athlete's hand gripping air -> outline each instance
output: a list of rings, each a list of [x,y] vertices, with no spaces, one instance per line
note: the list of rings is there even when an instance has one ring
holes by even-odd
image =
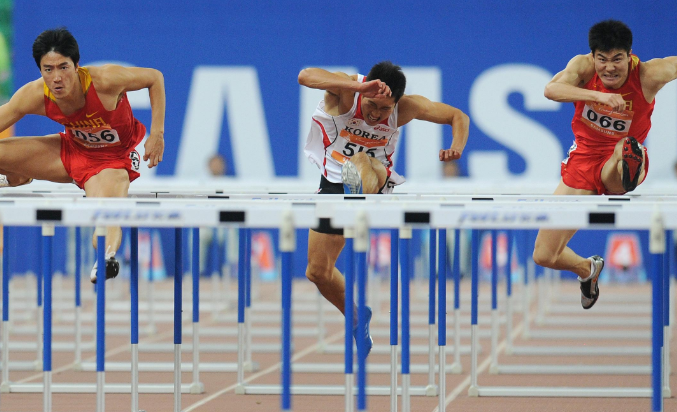
[[[619,112],[619,113],[624,111],[626,107],[626,102],[620,94],[604,93],[600,92],[597,98],[597,102],[611,107],[614,112]]]
[[[370,98],[386,98],[392,95],[390,88],[385,83],[378,79],[377,79],[360,84],[360,93],[364,96]]]

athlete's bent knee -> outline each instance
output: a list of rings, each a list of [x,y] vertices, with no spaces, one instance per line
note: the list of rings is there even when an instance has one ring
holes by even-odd
[[[309,262],[306,271],[306,277],[312,282],[316,284],[320,284],[328,281],[331,279],[333,272],[333,268],[326,265],[323,265],[312,262]]]
[[[545,267],[552,267],[556,261],[556,257],[549,251],[545,248],[541,247],[536,243],[532,257],[535,263],[540,266]]]

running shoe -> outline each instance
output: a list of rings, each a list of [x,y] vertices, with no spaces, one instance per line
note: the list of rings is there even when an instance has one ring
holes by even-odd
[[[581,304],[584,309],[590,309],[596,302],[599,296],[598,281],[599,276],[604,266],[604,259],[597,255],[595,255],[588,258],[591,262],[591,274],[584,280],[578,277],[580,283],[581,297]]]
[[[353,330],[353,335],[357,345],[358,343],[358,339],[362,339],[363,343],[365,346],[366,352],[365,357],[369,355],[373,345],[373,340],[370,334],[370,323],[372,316],[372,309],[368,306],[366,306],[366,312],[367,316],[365,328],[362,334],[358,330],[359,322]]]
[[[118,261],[113,257],[109,257],[111,258],[106,259],[106,279],[110,279],[114,278],[118,275],[120,266]],[[97,282],[97,275],[98,259],[94,265],[90,274],[90,279],[91,283],[96,284]]]
[[[643,151],[642,147],[634,137],[626,137],[623,144],[622,155],[622,167],[623,171],[622,178],[622,184],[625,191],[628,192],[633,191],[637,186],[642,167]]]
[[[0,174],[0,187],[9,187],[13,186],[8,182],[7,176],[3,174]],[[22,186],[30,183],[33,181],[32,177],[25,182],[21,184],[14,186]]]
[[[343,164],[342,169],[342,178],[344,189],[344,194],[362,194],[362,183],[361,178],[357,169],[355,165],[349,160]]]

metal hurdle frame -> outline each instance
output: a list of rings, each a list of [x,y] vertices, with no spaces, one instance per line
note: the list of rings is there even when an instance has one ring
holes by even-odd
[[[477,380],[477,356],[472,356],[471,386],[468,392],[469,396],[523,396],[560,397],[565,396],[586,397],[652,397],[653,411],[662,411],[662,403],[664,383],[669,378],[663,370],[664,352],[668,350],[665,346],[664,332],[669,304],[664,301],[664,294],[668,294],[669,286],[667,280],[663,281],[663,264],[665,249],[665,234],[663,217],[656,206],[651,218],[651,223],[644,219],[640,222],[630,222],[629,216],[621,217],[621,209],[604,215],[613,217],[611,220],[603,220],[608,224],[598,224],[597,228],[612,228],[619,223],[624,227],[638,228],[651,226],[650,245],[650,250],[652,254],[653,286],[653,303],[652,388],[557,388],[535,387],[479,387]],[[477,272],[477,235],[474,231],[473,244],[473,305],[476,306],[478,291],[476,276]],[[589,212],[589,222],[570,223],[562,222],[559,228],[590,226],[595,227],[594,212]],[[476,319],[473,319],[473,327],[476,328]],[[666,212],[665,216],[673,217]],[[473,342],[477,339],[476,333]],[[674,220],[671,225],[675,224]]]
[[[602,214],[606,217],[612,215],[618,227],[641,228],[648,227],[650,222],[636,218],[648,210],[647,205],[633,205],[610,212],[600,212],[596,204],[567,205],[567,207],[552,207],[545,210],[539,205],[527,205],[516,202],[503,204],[501,208],[474,205],[470,207],[452,208],[444,207],[438,202],[421,202],[404,206],[395,202],[346,202],[333,206],[332,215],[338,227],[365,226],[367,221],[374,227],[400,227],[423,225],[439,228],[458,227],[485,228],[494,226],[517,227],[584,227],[591,225],[590,216]],[[64,206],[58,211],[63,213],[63,218],[37,222],[36,215],[38,210],[54,211],[55,205],[4,205],[0,206],[0,215],[4,220],[24,224],[48,223],[70,225],[94,224],[98,226],[119,225],[140,225],[141,215],[154,213],[160,218],[152,224],[164,227],[173,227],[190,224],[210,225],[231,224],[262,227],[279,226],[282,213],[293,213],[294,227],[312,227],[317,221],[316,216],[310,216],[309,207],[288,202],[261,202],[254,207],[248,204],[210,205],[204,208],[194,207],[181,209],[185,204],[168,202],[162,209],[137,207],[129,214],[119,214],[120,206],[134,206],[133,203],[114,202],[111,198],[110,204],[105,206],[83,202]],[[657,334],[654,330],[654,389],[658,375],[658,389],[653,390],[654,402],[662,402],[660,382],[662,375],[659,349],[662,341],[663,322],[660,318]],[[665,203],[664,208],[672,212],[666,214],[666,227],[677,227],[677,205]],[[473,344],[473,389],[483,396],[482,390],[489,389],[477,386],[476,364],[477,346]],[[473,343],[477,341],[477,294],[473,292]],[[652,252],[659,253],[659,244],[665,247],[664,238],[652,242]],[[287,379],[278,392],[294,393]],[[658,287],[663,283],[657,283],[654,303],[662,308]],[[402,384],[403,406],[408,404],[409,393]],[[408,341],[408,323],[403,323],[403,341]],[[473,290],[477,292],[477,275],[473,277]],[[358,394],[365,389],[358,378]],[[402,276],[407,276],[408,264],[404,264]],[[662,264],[662,258],[656,258],[656,266]],[[106,288],[100,287],[98,291],[103,296]],[[580,390],[575,388],[577,397],[581,395]],[[103,248],[99,247],[101,263]],[[662,309],[656,312],[657,317],[662,314]],[[364,326],[362,316],[359,322]],[[661,279],[656,275],[655,282]],[[473,242],[477,244],[476,234]],[[652,225],[661,227],[660,223]]]

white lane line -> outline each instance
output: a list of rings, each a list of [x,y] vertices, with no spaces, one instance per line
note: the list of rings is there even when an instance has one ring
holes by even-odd
[[[470,385],[471,381],[470,375],[468,375],[465,380],[462,381],[445,399],[445,411],[449,404],[463,391]],[[477,372],[478,375],[486,370],[490,366],[491,362],[491,354],[479,365]],[[514,328],[512,332],[513,338],[517,337],[523,328],[523,322],[522,322]],[[507,339],[503,339],[497,348],[497,352],[500,354],[504,349],[507,344]],[[439,405],[434,408],[432,412],[439,412]]]
[[[183,412],[190,412],[228,392],[233,390],[239,385],[236,383],[217,392],[207,397],[184,409]],[[279,371],[281,367],[281,362],[279,362],[266,369],[248,377],[243,381],[246,383],[272,372]],[[317,349],[320,343],[316,343],[291,357],[292,362],[297,360],[311,353]],[[341,331],[327,338],[323,343],[332,343],[345,336],[345,332]]]
[[[105,358],[127,351],[131,351],[131,343],[126,343],[128,344],[121,345],[105,352],[104,357]],[[174,332],[173,329],[159,335],[146,339],[142,342],[140,344],[155,342],[167,338],[172,337]],[[29,381],[41,379],[44,377],[44,372],[40,372],[35,375],[30,376],[16,382],[17,384],[31,382]],[[53,375],[72,369],[75,365],[75,361],[52,371]],[[96,361],[96,354],[81,361],[82,362],[92,362]],[[203,322],[210,325],[213,321]],[[189,324],[193,322],[185,322]]]

